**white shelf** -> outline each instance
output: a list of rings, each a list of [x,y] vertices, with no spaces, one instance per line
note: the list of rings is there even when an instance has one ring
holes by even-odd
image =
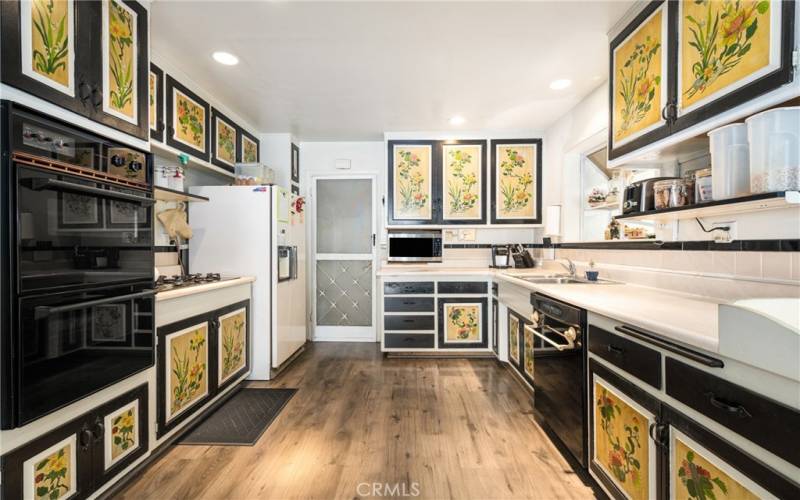
[[[677,208],[657,210],[635,215],[627,215],[617,216],[616,219],[624,222],[631,221],[645,221],[668,222],[677,220],[728,215],[743,213],[749,213],[766,210],[785,208],[800,208],[800,191],[787,191],[785,192],[767,193],[717,201]]]
[[[209,198],[184,192],[158,186],[153,186],[154,193],[154,197],[156,200],[168,202],[205,202],[209,201]]]
[[[231,172],[212,164],[212,163],[200,160],[187,153],[189,160],[188,167],[211,171],[217,174],[232,178],[236,176]],[[177,149],[160,142],[151,139],[150,144],[151,153],[161,155],[170,158],[174,158],[176,165],[178,162],[177,156],[185,153]]]

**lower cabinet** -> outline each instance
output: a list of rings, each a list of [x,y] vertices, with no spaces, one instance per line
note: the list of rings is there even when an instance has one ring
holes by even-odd
[[[492,298],[492,320],[493,324],[492,329],[492,348],[495,355],[499,355],[499,347],[498,343],[499,335],[499,302],[497,298]]]
[[[2,457],[3,482],[2,487],[2,497],[10,499],[23,498],[41,498],[54,500],[64,498],[86,498],[147,452],[149,447],[148,436],[148,386],[144,384],[73,420]]]
[[[438,299],[438,349],[466,349],[471,348],[484,349],[488,348],[489,334],[487,313],[488,299],[484,297],[449,297]]]
[[[534,377],[534,355],[533,351],[534,347],[534,340],[533,335],[530,329],[531,322],[521,315],[508,308],[507,335],[509,344],[508,355],[510,363],[523,378],[532,386]]]
[[[159,438],[193,415],[197,410],[222,390],[234,382],[248,370],[249,350],[249,299],[213,311],[181,320],[158,328],[157,371],[157,434]]]
[[[800,498],[800,485],[759,461],[746,452],[640,388],[630,381],[621,377],[594,359],[589,360],[590,393],[590,472],[612,497],[622,499],[679,498],[715,499]]]

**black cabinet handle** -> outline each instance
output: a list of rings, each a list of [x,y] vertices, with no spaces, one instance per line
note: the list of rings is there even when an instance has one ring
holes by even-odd
[[[159,121],[161,122],[157,122],[157,124],[156,131],[159,133],[163,132],[165,129],[165,125],[163,121]]]
[[[649,426],[648,433],[651,439],[655,442],[657,446],[661,447],[665,447],[667,445],[666,438],[666,425],[655,422]]]
[[[94,426],[92,430],[92,434],[95,442],[103,441],[104,433],[104,426],[102,422],[98,416],[95,422]]]
[[[88,450],[92,440],[92,432],[84,425],[80,432],[79,437],[80,446],[83,451]]]
[[[403,340],[403,342],[413,342],[415,339],[411,337],[405,337]]]
[[[615,326],[615,330],[619,332],[656,346],[694,361],[709,367],[718,368],[724,367],[724,363],[720,360],[695,351],[663,339],[656,334],[645,330],[627,325]]]
[[[403,322],[406,323],[412,323],[415,321],[412,319],[404,319]]]
[[[92,104],[96,109],[100,109],[99,108],[102,103],[103,96],[102,95],[102,89],[96,85],[92,87],[91,96],[92,94]]]
[[[615,346],[611,344],[610,343],[607,347],[608,352],[615,355],[620,356],[624,355],[625,350],[621,348]]]
[[[711,405],[730,414],[739,418],[749,418],[753,416],[742,406],[736,403],[730,402],[718,397],[712,392],[704,393],[708,398]]]
[[[81,76],[81,80],[78,86],[78,96],[81,102],[85,105],[87,100],[91,97],[92,93],[92,88]]]
[[[403,305],[414,305],[417,303],[414,301],[405,301],[404,300]]]

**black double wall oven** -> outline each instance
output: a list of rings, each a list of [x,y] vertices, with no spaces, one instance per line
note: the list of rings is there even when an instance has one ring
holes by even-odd
[[[153,365],[154,361],[154,294],[153,290],[152,161],[149,154],[99,137],[8,101],[2,101],[2,173],[1,234],[2,270],[0,310],[2,314],[0,428],[17,428]]]

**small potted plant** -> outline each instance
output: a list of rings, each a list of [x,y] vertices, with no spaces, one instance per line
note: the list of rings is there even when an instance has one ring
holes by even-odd
[[[587,280],[592,281],[597,281],[599,273],[599,271],[595,270],[595,262],[591,259],[589,263],[589,268],[585,273]]]

